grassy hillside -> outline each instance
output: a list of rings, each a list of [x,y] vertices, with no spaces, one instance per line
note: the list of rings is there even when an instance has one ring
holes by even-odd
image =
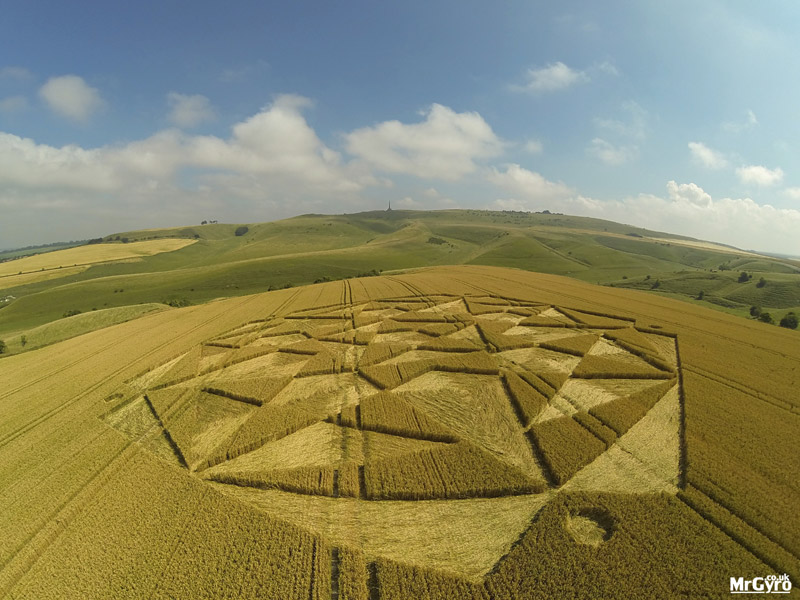
[[[5,339],[6,347],[5,354],[14,354],[33,350],[91,332],[106,327],[135,319],[145,314],[155,311],[168,310],[168,306],[161,304],[151,303],[134,305],[88,312],[67,317],[22,332]]]
[[[178,228],[123,232],[105,237],[103,247],[124,249],[143,244],[195,242],[184,247],[154,255],[60,269],[62,252],[48,252],[46,262],[55,268],[12,277],[32,277],[5,288],[0,299],[0,339],[57,320],[67,314],[146,303],[197,304],[220,298],[372,273],[448,264],[492,265],[562,275],[604,285],[650,289],[657,280],[656,292],[691,301],[704,291],[703,304],[747,317],[751,304],[773,313],[777,321],[790,310],[800,311],[800,262],[745,253],[725,246],[699,245],[686,238],[596,219],[549,214],[454,210],[450,211],[377,211],[348,215],[307,215],[276,222],[246,225],[218,224]],[[743,269],[754,276],[750,283],[738,286],[736,279]],[[762,276],[768,285],[755,287]]]
[[[800,434],[800,349],[795,332],[643,292],[591,285],[573,278],[479,265],[460,265],[323,283],[158,312],[0,361],[0,598],[265,598],[333,600],[572,598],[721,598],[729,595],[729,578],[788,573],[794,583],[800,575],[799,456],[793,442]],[[502,238],[520,237],[504,256],[519,248],[540,252],[538,239],[510,233]],[[383,234],[404,244],[401,227]]]

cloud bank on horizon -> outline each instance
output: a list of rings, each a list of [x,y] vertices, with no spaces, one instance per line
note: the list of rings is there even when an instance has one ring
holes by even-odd
[[[68,56],[24,51],[23,33],[59,44],[57,32],[25,30],[22,13],[12,14],[0,31],[20,40],[19,56],[0,70],[0,247],[91,237],[132,228],[189,224],[208,218],[231,222],[254,222],[310,212],[339,213],[393,206],[413,208],[479,208],[560,212],[602,218],[752,249],[800,255],[800,160],[793,103],[800,84],[776,75],[795,61],[800,47],[789,27],[800,11],[788,2],[769,18],[721,3],[673,8],[639,7],[604,15],[591,2],[509,8],[494,13],[450,15],[447,2],[434,2],[430,11],[414,2],[399,13],[362,3],[309,15],[288,6],[272,13],[250,2],[221,15],[213,3],[200,2],[193,16],[167,13],[141,57],[131,50],[146,24],[135,9],[120,37],[105,39],[106,56],[99,60],[89,37]],[[619,35],[619,21],[633,23],[648,18],[650,30]],[[102,14],[97,21],[75,25],[96,34],[102,29]],[[236,35],[226,34],[226,22],[245,16]],[[357,11],[372,28],[354,29],[350,20]],[[200,24],[219,25],[218,35],[203,36]],[[683,44],[664,47],[660,41],[680,34]],[[713,35],[700,26],[712,17],[718,26]],[[181,21],[185,27],[171,37],[168,25]],[[408,35],[415,35],[419,48],[408,48]],[[289,34],[292,27],[303,26],[305,35]]]

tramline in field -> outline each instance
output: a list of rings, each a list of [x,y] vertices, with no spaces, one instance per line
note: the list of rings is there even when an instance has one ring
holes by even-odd
[[[278,516],[303,513],[306,496],[343,499],[350,512],[360,513],[359,503],[375,504],[368,510],[382,512],[377,501],[405,501],[404,518],[414,513],[417,501],[522,497],[510,510],[519,511],[518,526],[496,533],[492,552],[448,558],[450,531],[419,530],[403,544],[385,545],[378,551],[370,539],[375,524],[360,522],[356,533],[330,535],[333,542],[360,547],[369,559],[415,557],[424,565],[427,559],[477,581],[498,565],[530,520],[563,484],[575,490],[676,494],[679,481],[681,412],[675,336],[659,332],[639,332],[630,320],[493,296],[425,296],[411,295],[295,312],[235,328],[192,349],[188,353],[127,384],[117,405],[108,414],[105,421],[128,435],[159,440],[162,455],[167,444],[174,451],[172,459],[224,493]],[[306,526],[321,533],[331,532],[340,508]],[[269,498],[280,495],[279,509],[270,510]],[[392,502],[379,521],[391,520]],[[612,517],[605,524],[613,532]]]
[[[26,599],[223,597],[382,600],[456,598],[499,600],[522,597],[632,598],[719,595],[732,577],[798,572],[795,472],[797,456],[789,450],[800,408],[790,392],[791,378],[768,377],[757,365],[788,374],[799,359],[791,332],[628,291],[605,289],[558,277],[488,267],[446,267],[395,276],[346,280],[164,311],[3,360],[0,432],[0,596]]]

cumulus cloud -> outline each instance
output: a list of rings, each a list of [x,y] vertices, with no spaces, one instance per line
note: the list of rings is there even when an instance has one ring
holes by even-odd
[[[751,184],[768,187],[779,184],[783,179],[784,173],[781,168],[770,169],[760,165],[749,165],[740,167],[736,169],[736,174],[740,181],[745,184]]]
[[[634,145],[615,145],[601,138],[594,138],[587,148],[587,152],[608,165],[617,166],[624,164],[635,158],[638,154],[638,148]]]
[[[525,91],[535,93],[544,93],[557,91],[565,89],[571,86],[589,81],[589,77],[585,72],[572,69],[562,62],[559,61],[540,68],[533,68],[528,70],[526,76],[526,82],[522,85],[511,86],[513,90],[520,91]]]
[[[693,183],[683,184],[678,184],[672,180],[667,183],[666,188],[670,201],[677,203],[683,202],[687,202],[695,206],[707,208],[712,206],[713,202],[711,196],[707,193],[699,186]]]
[[[475,161],[498,155],[504,145],[480,115],[474,112],[457,113],[448,107],[434,103],[424,114],[424,122],[405,124],[395,120],[383,122],[371,127],[360,128],[346,135],[345,142],[347,151],[368,165],[385,172],[408,174],[423,178],[438,178],[446,180],[456,180],[477,169]]]
[[[602,118],[595,118],[594,123],[597,128],[614,134],[618,136],[635,140],[642,140],[646,137],[647,131],[648,112],[635,101],[627,101],[622,103],[621,107],[622,119]]]
[[[228,139],[212,136],[191,136],[176,130],[168,130],[123,146],[107,146],[89,150],[73,145],[56,148],[10,134],[0,132],[0,183],[32,189],[62,187],[87,190],[122,191],[148,180],[166,183],[185,167],[227,172],[228,176],[241,176],[266,179],[272,183],[290,181],[300,189],[316,187],[330,191],[357,190],[374,181],[368,173],[358,167],[343,164],[341,156],[322,143],[302,115],[302,109],[310,104],[307,99],[297,96],[279,96],[274,102],[252,117],[235,125]]]
[[[733,133],[741,133],[741,132],[755,127],[758,123],[756,115],[752,110],[748,109],[744,118],[740,121],[727,121],[722,124],[722,128],[727,131]]]
[[[492,167],[487,177],[490,182],[511,193],[528,201],[538,202],[563,199],[574,193],[572,189],[560,182],[553,182],[548,180],[540,174],[524,168],[517,164],[510,164],[502,171]]]
[[[613,63],[608,61],[604,61],[596,65],[592,68],[595,70],[608,75],[617,76],[621,75],[618,69]]]
[[[540,141],[536,140],[527,140],[523,146],[525,151],[532,154],[538,154],[542,153],[543,149],[543,145]]]
[[[5,113],[10,113],[22,111],[28,107],[28,100],[23,96],[17,95],[4,98],[5,99],[0,100],[0,112]]]
[[[721,169],[727,166],[728,162],[722,154],[710,148],[701,142],[689,142],[688,145],[693,160],[704,167],[712,169]]]
[[[627,101],[621,104],[620,112],[623,115],[619,118],[595,118],[593,121],[596,128],[601,131],[601,135],[594,138],[590,141],[586,149],[587,153],[609,165],[618,166],[634,160],[639,155],[639,144],[646,139],[648,128],[648,112],[634,101]]]
[[[699,186],[693,183],[679,183],[670,180],[666,185],[666,196],[643,194],[618,200],[601,200],[576,194],[553,198],[545,206],[536,196],[526,196],[521,189],[514,198],[497,200],[492,204],[493,208],[521,210],[539,210],[543,208],[564,213],[605,219],[639,226],[654,230],[686,235],[700,239],[724,243],[741,248],[800,255],[800,244],[796,233],[800,227],[800,211],[792,209],[780,209],[767,204],[760,204],[749,198],[728,198],[714,199]]]
[[[174,92],[170,92],[167,96],[167,101],[171,109],[169,116],[170,121],[179,127],[184,128],[191,128],[196,126],[203,122],[209,121],[215,119],[215,114],[212,106],[208,98],[202,95],[185,95]]]
[[[667,199],[648,196],[642,196],[624,202],[625,207],[635,214],[639,223],[649,227],[725,243],[742,248],[798,254],[800,249],[796,232],[800,226],[800,211],[791,209],[780,209],[768,204],[760,204],[749,198],[723,198],[715,200],[696,184],[680,184],[670,181],[667,185]]]
[[[324,144],[305,120],[303,110],[311,104],[305,97],[289,95],[280,97],[253,116],[234,125],[228,136],[191,135],[173,128],[127,144],[87,148],[74,145],[55,147],[7,133],[0,133],[0,203],[4,216],[0,223],[0,238],[9,243],[20,243],[26,240],[13,241],[17,231],[31,232],[42,219],[32,211],[48,208],[58,224],[48,229],[47,237],[64,230],[67,237],[77,235],[97,236],[99,228],[117,227],[120,217],[145,227],[157,223],[179,224],[193,221],[201,209],[209,216],[215,208],[231,219],[277,218],[304,212],[326,212],[334,201],[339,209],[367,207],[356,193],[367,186],[383,184],[360,161],[344,161],[341,155]]]
[[[784,190],[784,194],[789,197],[795,200],[800,200],[800,187],[789,187]]]
[[[6,133],[0,133],[0,183],[6,186],[17,186],[30,189],[36,188],[51,189],[63,188],[96,191],[108,191],[116,188],[114,168],[103,159],[103,150],[86,150],[73,145],[58,148],[42,144],[36,144],[33,140]]]
[[[81,77],[74,75],[66,75],[49,79],[39,90],[39,94],[51,110],[57,114],[79,122],[86,122],[92,114],[104,105],[98,90],[89,86]]]

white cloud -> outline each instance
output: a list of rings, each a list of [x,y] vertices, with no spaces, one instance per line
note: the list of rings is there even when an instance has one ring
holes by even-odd
[[[784,173],[781,168],[770,169],[760,165],[749,165],[740,167],[736,169],[736,174],[740,181],[745,184],[753,184],[761,186],[773,186],[780,183],[783,179]]]
[[[789,187],[783,191],[785,195],[795,200],[800,200],[800,187]]]
[[[543,149],[543,145],[540,141],[536,140],[527,140],[524,145],[524,150],[529,153],[534,154],[538,154],[542,153]]]
[[[360,161],[344,162],[339,154],[323,144],[301,113],[311,103],[300,96],[281,96],[253,116],[235,125],[227,137],[191,135],[174,128],[124,145],[83,148],[74,145],[53,147],[7,133],[0,133],[0,239],[9,244],[22,243],[40,230],[41,210],[50,210],[46,236],[96,236],[104,230],[118,228],[121,219],[132,226],[175,225],[214,215],[235,221],[278,218],[305,212],[330,212],[334,202],[337,210],[368,208],[369,203],[356,194],[367,185],[383,186]]]
[[[742,121],[730,121],[722,123],[722,128],[727,131],[733,133],[738,133],[755,127],[758,123],[757,117],[752,110],[748,109],[746,115]]]
[[[536,202],[563,199],[573,194],[573,190],[561,182],[551,182],[540,174],[524,168],[517,164],[509,164],[503,172],[493,167],[487,177],[490,182],[519,197]]]
[[[118,182],[115,176],[113,167],[104,160],[103,150],[86,150],[73,145],[58,148],[41,144],[36,144],[33,140],[6,133],[0,133],[0,183],[4,186],[16,186],[29,189],[54,189],[63,188],[93,191],[109,191],[117,188]]]
[[[648,112],[637,103],[631,100],[622,103],[621,110],[624,115],[624,119],[595,118],[594,121],[595,126],[606,131],[622,137],[637,140],[642,140],[646,137],[647,131]]]
[[[279,96],[274,103],[252,117],[235,125],[228,139],[211,136],[190,136],[175,130],[167,130],[120,147],[110,146],[93,149],[85,149],[72,145],[59,148],[45,145],[7,133],[0,133],[0,183],[28,188],[52,188],[61,186],[87,190],[123,191],[150,181],[169,183],[180,169],[186,167],[224,171],[230,175],[267,180],[274,184],[290,181],[299,189],[319,188],[331,191],[352,191],[374,182],[370,175],[357,165],[342,165],[341,156],[324,145],[302,116],[301,110],[310,103],[307,99],[297,96]]]
[[[409,196],[407,196],[396,202],[396,208],[401,208],[405,209],[414,210],[423,208],[423,204],[415,200]]]
[[[800,228],[800,210],[780,209],[767,204],[759,204],[748,198],[724,198],[715,200],[699,186],[693,183],[679,184],[671,180],[666,185],[666,197],[644,194],[619,200],[606,201],[578,195],[550,199],[546,206],[537,199],[520,194],[515,198],[495,201],[492,207],[509,210],[539,210],[546,208],[555,212],[600,218],[635,225],[657,231],[663,231],[731,245],[741,248],[800,255],[800,243],[796,233]]]
[[[209,121],[215,119],[215,114],[212,106],[208,98],[202,95],[185,95],[174,92],[170,92],[167,96],[167,101],[171,109],[169,116],[170,121],[176,125],[183,128],[191,128],[196,126],[203,122]]]
[[[28,100],[23,96],[17,95],[4,98],[5,99],[0,100],[0,112],[7,113],[18,112],[24,110],[28,107]]]
[[[741,248],[783,252],[793,254],[800,254],[800,246],[796,232],[800,226],[800,211],[791,209],[780,209],[767,204],[759,204],[749,198],[724,198],[715,200],[694,183],[680,185],[671,180],[667,185],[668,198],[664,200],[659,198],[644,196],[626,201],[625,204],[631,215],[635,214],[639,223],[649,227],[684,234],[703,239],[726,243]]]
[[[634,145],[614,145],[601,138],[594,138],[587,148],[587,152],[608,165],[617,166],[624,164],[635,158],[638,154],[638,148]]]
[[[712,206],[713,202],[711,196],[700,187],[693,183],[683,184],[679,184],[671,180],[666,185],[669,200],[676,203],[687,202],[695,206],[708,208]]]
[[[60,115],[79,122],[86,122],[92,114],[102,107],[104,103],[97,89],[90,87],[81,77],[74,75],[66,75],[49,79],[39,90],[39,94],[52,111]]]
[[[426,119],[420,123],[404,124],[396,120],[383,122],[375,126],[358,129],[344,136],[347,151],[369,165],[385,172],[408,174],[423,178],[438,178],[446,180],[457,180],[476,169],[476,160],[496,156],[502,151],[503,143],[479,114],[474,112],[457,113],[448,107],[434,103],[424,115]]]
[[[634,101],[626,101],[621,106],[621,111],[623,115],[622,119],[602,118],[594,118],[594,126],[602,131],[602,135],[592,139],[586,149],[587,153],[597,158],[608,165],[618,166],[634,160],[639,154],[639,144],[646,139],[648,127],[648,112]],[[612,141],[606,138],[610,137]]]
[[[612,63],[608,61],[604,61],[592,67],[596,70],[605,74],[619,77],[620,73],[617,67]]]
[[[589,77],[585,72],[572,69],[562,62],[559,61],[537,69],[529,69],[526,75],[527,82],[520,86],[512,86],[512,89],[519,91],[526,91],[536,93],[541,93],[552,92],[568,88],[573,85],[589,81]]]
[[[6,79],[27,80],[33,77],[32,76],[31,72],[26,68],[14,66],[8,66],[6,67],[0,68],[0,79]]]
[[[364,184],[375,182],[359,165],[343,166],[341,156],[323,144],[302,115],[302,110],[312,104],[309,99],[294,95],[284,95],[278,97],[271,105],[252,117],[234,126],[231,139],[225,140],[212,136],[198,136],[189,138],[185,144],[192,166],[214,169],[227,169],[234,172],[268,176],[290,177],[306,185],[319,186],[339,191],[360,189]]]
[[[688,146],[693,159],[702,166],[713,169],[721,169],[727,166],[728,162],[722,154],[710,148],[701,142],[689,142]]]

